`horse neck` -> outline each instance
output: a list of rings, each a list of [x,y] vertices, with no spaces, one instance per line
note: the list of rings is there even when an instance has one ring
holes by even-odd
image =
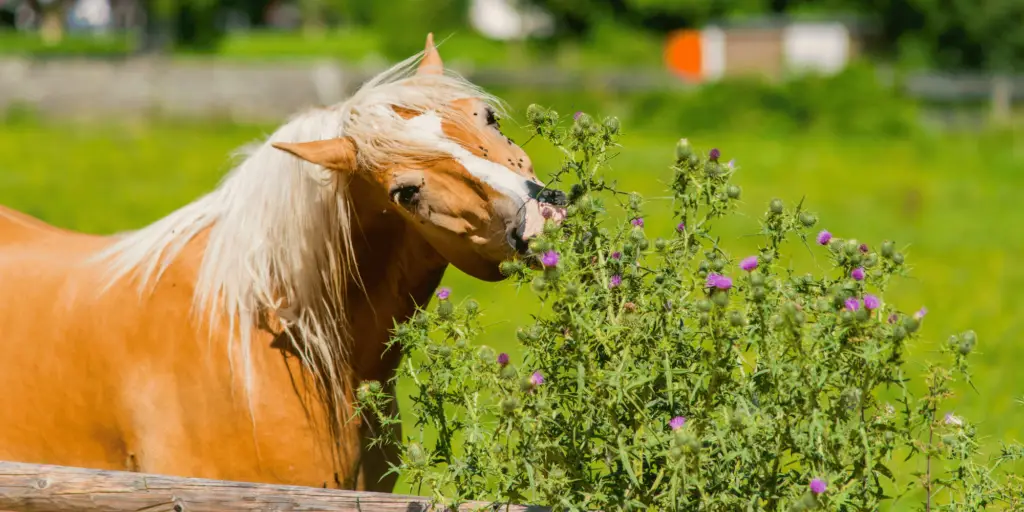
[[[358,379],[385,380],[391,377],[399,361],[400,351],[397,346],[388,351],[386,345],[393,323],[407,320],[415,311],[416,307],[427,303],[440,281],[448,264],[432,246],[416,233],[414,228],[383,200],[369,182],[355,177],[348,186],[353,200],[352,241],[360,283],[351,282],[347,289],[346,307],[351,337],[351,367]]]

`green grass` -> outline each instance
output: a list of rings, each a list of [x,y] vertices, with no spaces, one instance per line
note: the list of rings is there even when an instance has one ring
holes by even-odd
[[[979,430],[989,448],[1000,440],[1024,439],[1024,407],[1014,401],[1024,398],[1024,378],[1019,377],[1024,345],[1018,335],[1024,327],[1024,270],[1018,260],[1024,252],[1024,208],[1020,207],[1019,191],[1024,189],[1024,140],[1015,134],[899,139],[848,139],[825,135],[777,137],[753,130],[701,135],[692,139],[699,148],[719,147],[726,159],[735,158],[740,168],[736,180],[743,188],[745,220],[724,226],[724,243],[740,257],[753,247],[756,218],[770,199],[779,196],[792,205],[802,197],[832,233],[876,244],[888,237],[907,247],[914,278],[900,282],[886,298],[908,312],[926,304],[929,310],[920,341],[913,346],[909,371],[913,377],[948,334],[971,328],[977,331],[980,342],[974,359],[977,393],[963,387],[954,411],[980,423]],[[103,234],[138,227],[155,220],[214,186],[229,164],[229,151],[266,134],[271,128],[209,124],[59,125],[16,122],[0,125],[0,202],[65,227]],[[669,234],[674,222],[664,214],[671,210],[663,192],[675,139],[682,133],[633,134],[627,125],[621,153],[614,161],[613,174],[625,189],[638,190],[649,200],[647,226],[650,235]],[[538,310],[529,290],[516,291],[510,285],[480,283],[452,269],[444,279],[458,301],[471,295],[480,302],[490,328],[480,342],[515,353],[514,330]],[[558,165],[557,154],[540,142],[526,144],[542,177]],[[811,259],[808,250],[796,246],[801,266],[827,263]],[[508,131],[519,141],[527,138],[513,129]],[[406,414],[406,433],[413,432]]]

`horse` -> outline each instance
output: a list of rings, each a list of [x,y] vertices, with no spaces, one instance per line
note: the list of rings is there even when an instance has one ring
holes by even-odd
[[[0,207],[0,411],[0,460],[241,481],[391,492],[397,477],[388,469],[399,460],[395,449],[369,442],[381,426],[354,414],[358,385],[379,381],[390,394],[401,351],[386,349],[392,329],[430,301],[449,264],[482,281],[501,281],[500,263],[515,258],[530,260],[529,242],[547,223],[560,221],[564,195],[542,184],[526,152],[500,131],[503,103],[445,67],[430,34],[424,50],[370,79],[344,102],[299,113],[258,144],[248,148],[214,190],[140,230],[103,236],[64,230],[14,210]]]

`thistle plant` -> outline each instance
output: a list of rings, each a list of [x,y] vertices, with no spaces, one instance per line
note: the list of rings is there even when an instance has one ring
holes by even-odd
[[[618,190],[603,172],[618,143],[619,121],[577,113],[566,127],[555,112],[534,105],[526,112],[533,132],[561,150],[565,161],[552,180],[569,190],[564,222],[550,222],[530,245],[532,257],[503,263],[502,270],[516,286],[528,287],[542,305],[541,313],[514,333],[523,350],[519,359],[475,343],[483,313],[473,299],[457,300],[457,291],[441,290],[437,305],[396,326],[391,348],[404,354],[398,375],[415,385],[410,408],[417,426],[402,440],[379,438],[376,443],[398,442],[402,461],[391,469],[445,506],[470,500],[541,505],[558,510],[876,510],[899,497],[923,490],[920,510],[1022,510],[1024,481],[1004,469],[1024,457],[1020,445],[1005,446],[982,462],[974,426],[944,408],[955,378],[970,382],[968,359],[978,341],[972,330],[959,333],[943,344],[942,360],[929,366],[922,380],[926,393],[913,394],[904,357],[927,318],[924,307],[908,314],[884,299],[890,284],[910,270],[895,242],[864,243],[819,229],[817,216],[802,205],[773,199],[759,222],[760,247],[751,254],[732,254],[715,232],[716,221],[735,213],[743,190],[731,180],[738,169],[717,150],[699,151],[684,139],[677,144],[670,178],[676,228],[669,233],[648,233],[641,196]],[[376,416],[385,425],[395,423],[378,382],[360,387],[359,413]],[[818,274],[795,272],[786,251],[795,247],[812,251],[828,267]],[[913,476],[900,469],[912,466],[921,470]]]

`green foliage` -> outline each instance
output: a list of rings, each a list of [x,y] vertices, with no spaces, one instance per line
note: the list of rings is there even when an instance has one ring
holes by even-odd
[[[685,139],[677,144],[670,185],[677,228],[672,236],[653,237],[647,233],[641,196],[620,191],[603,172],[617,150],[618,120],[578,115],[570,127],[560,127],[556,113],[532,105],[526,115],[535,135],[551,141],[566,158],[552,181],[569,187],[568,216],[561,226],[549,221],[542,236],[531,243],[533,257],[504,263],[501,269],[520,287],[529,287],[543,306],[538,317],[517,332],[523,356],[515,361],[473,341],[481,334],[481,307],[471,299],[456,305],[445,293],[434,310],[421,310],[410,322],[396,326],[392,347],[405,355],[398,376],[414,383],[411,409],[417,428],[401,445],[402,461],[394,470],[442,503],[476,500],[550,505],[557,509],[648,510],[876,510],[893,496],[923,487],[928,493],[927,510],[1020,509],[1024,482],[1003,467],[1024,457],[1024,447],[1009,444],[982,465],[973,423],[942,411],[954,377],[971,382],[967,359],[979,342],[972,330],[952,336],[942,348],[943,362],[925,369],[923,395],[912,392],[904,358],[924,322],[924,310],[909,316],[883,298],[893,281],[910,271],[902,248],[888,241],[870,245],[815,233],[816,214],[774,198],[759,221],[761,242],[756,253],[738,261],[717,236],[717,223],[734,215],[743,190],[731,181],[737,169],[715,150],[700,153]],[[793,272],[789,248],[816,251],[831,263],[818,275]],[[361,412],[380,416],[389,399],[370,382],[359,396]],[[893,469],[905,455],[924,462],[925,473],[909,481]],[[617,204],[628,216],[613,220],[607,207]],[[385,424],[400,420],[381,415]]]

